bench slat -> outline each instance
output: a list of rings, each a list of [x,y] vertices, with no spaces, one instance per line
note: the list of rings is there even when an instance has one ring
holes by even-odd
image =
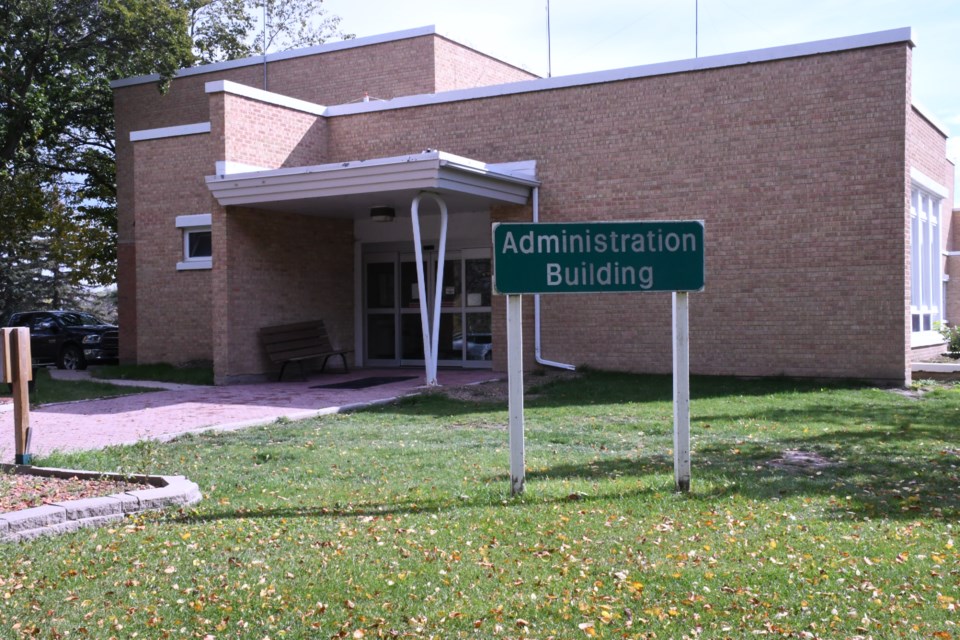
[[[333,350],[328,340],[319,340],[315,336],[311,337],[298,337],[281,341],[279,340],[269,343],[264,343],[265,348],[269,351],[282,351],[286,349],[294,349],[304,347],[311,347],[315,349],[326,350]]]
[[[352,351],[333,349],[323,321],[316,321],[302,322],[261,328],[259,332],[261,342],[270,361],[274,363],[282,363],[281,376],[287,363],[313,358],[324,358],[324,369],[328,358],[339,355],[343,360],[344,368],[347,369],[345,354]]]
[[[297,358],[314,357],[319,357],[331,353],[339,353],[339,351],[323,351],[308,347],[289,349],[272,353],[272,359],[276,362],[280,362]]]

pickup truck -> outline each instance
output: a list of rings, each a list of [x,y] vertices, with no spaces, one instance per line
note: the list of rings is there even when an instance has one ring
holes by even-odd
[[[104,323],[92,315],[84,312],[59,310],[55,311],[36,311],[13,313],[8,320],[5,326],[30,328],[31,337],[31,354],[35,365],[54,364],[61,369],[83,370],[91,362],[114,361],[118,360],[118,327]]]

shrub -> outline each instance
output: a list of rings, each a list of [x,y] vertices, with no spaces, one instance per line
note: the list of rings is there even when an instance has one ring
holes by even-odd
[[[960,326],[950,326],[946,323],[937,323],[937,330],[947,343],[947,351],[950,353],[960,353]]]

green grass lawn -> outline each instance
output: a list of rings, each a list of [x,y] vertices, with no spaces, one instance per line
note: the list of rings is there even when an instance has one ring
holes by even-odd
[[[590,372],[577,381],[554,382],[527,396],[527,493],[518,498],[509,497],[506,405],[449,400],[438,393],[347,415],[42,460],[53,465],[104,470],[149,466],[153,473],[184,474],[200,484],[206,499],[188,511],[145,515],[111,527],[0,548],[0,637],[181,638],[754,638],[955,638],[960,636],[960,493],[960,386],[940,386],[916,398],[868,387],[779,380],[747,381],[696,378],[692,381],[693,491],[687,496],[673,492],[671,379]],[[771,464],[787,451],[803,451],[825,464],[791,469]]]
[[[214,385],[214,378],[212,366],[177,366],[165,363],[156,364],[132,365],[105,365],[93,367],[90,370],[92,377],[101,379],[124,380],[140,380],[168,382],[181,384]]]
[[[35,382],[34,389],[29,395],[31,405],[36,405],[133,394],[156,390],[143,387],[131,387],[119,386],[101,382],[85,380],[70,381],[52,379],[47,368],[38,368],[35,373]],[[0,388],[0,396],[7,397],[11,395],[8,385],[2,384]]]

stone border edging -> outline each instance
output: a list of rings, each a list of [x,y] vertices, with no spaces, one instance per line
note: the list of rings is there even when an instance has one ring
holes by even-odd
[[[0,471],[19,474],[58,478],[103,479],[138,482],[145,484],[147,488],[101,497],[59,502],[8,513],[0,513],[0,542],[17,542],[47,535],[55,535],[80,529],[100,526],[123,519],[127,515],[144,511],[195,504],[203,498],[197,484],[182,476],[134,475],[5,464],[0,464]]]
[[[946,363],[942,362],[938,363],[915,362],[910,365],[913,372],[922,372],[953,373],[960,372],[960,363]]]

